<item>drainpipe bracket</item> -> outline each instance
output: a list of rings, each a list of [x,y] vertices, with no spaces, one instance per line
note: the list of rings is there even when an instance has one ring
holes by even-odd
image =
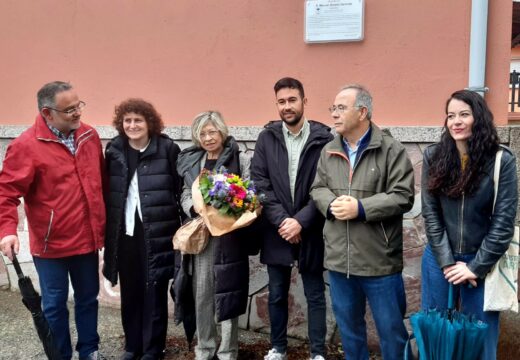
[[[467,90],[480,93],[485,93],[489,92],[489,88],[485,86],[483,87],[473,86],[475,87],[468,87],[464,89]]]

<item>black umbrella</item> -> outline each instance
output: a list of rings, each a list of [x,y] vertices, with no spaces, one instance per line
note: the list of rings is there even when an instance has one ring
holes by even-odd
[[[191,350],[191,345],[196,329],[196,325],[195,302],[193,296],[192,276],[189,272],[189,267],[193,256],[184,253],[181,260],[180,267],[176,271],[173,282],[170,289],[170,293],[175,304],[174,319],[175,324],[178,325],[182,322],[187,340],[189,350]]]
[[[43,345],[45,353],[50,360],[61,360],[62,358],[60,353],[55,343],[53,335],[48,323],[43,313],[41,306],[41,297],[35,289],[30,278],[24,275],[17,259],[14,253],[12,262],[15,268],[18,278],[19,289],[22,295],[22,302],[32,314],[33,320],[39,337]]]

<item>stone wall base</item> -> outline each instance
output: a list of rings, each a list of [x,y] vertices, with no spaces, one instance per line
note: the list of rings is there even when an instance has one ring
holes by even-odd
[[[403,275],[407,295],[407,315],[419,310],[420,302],[420,261],[426,241],[421,213],[420,194],[420,179],[422,164],[422,152],[429,143],[438,141],[441,131],[440,127],[394,127],[389,129],[395,138],[404,143],[414,168],[416,197],[413,209],[405,215],[404,226],[404,268]],[[240,317],[240,327],[263,332],[269,332],[267,276],[266,268],[259,263],[258,256],[250,258],[250,300],[247,313]],[[307,338],[307,308],[300,277],[294,269],[289,301],[290,312],[288,334],[293,337]],[[29,252],[27,226],[22,206],[20,206],[19,236],[21,241],[21,248],[19,259],[26,274],[32,278],[35,285],[39,290],[38,279]],[[517,316],[508,314],[503,317],[502,326],[501,345],[513,349],[510,345],[515,344],[517,350],[520,331],[520,323]],[[231,127],[230,132],[239,142],[241,150],[252,153],[256,139],[262,127]],[[502,142],[510,146],[519,160],[520,156],[520,126],[499,127],[499,134]],[[100,302],[104,305],[119,307],[119,287],[114,287],[100,275]],[[0,288],[17,289],[16,275],[10,262],[4,257],[0,264]],[[19,135],[26,128],[21,126],[0,126],[0,159],[3,160],[7,145],[11,139]],[[184,127],[167,127],[166,132],[184,148],[190,145],[190,128]],[[328,340],[338,342],[339,338],[330,305],[330,299],[327,288],[328,318],[327,316]],[[369,310],[367,316],[370,348],[378,349],[378,339]],[[112,127],[102,126],[97,128],[104,143],[116,134]],[[100,271],[102,267],[102,255],[100,261]]]

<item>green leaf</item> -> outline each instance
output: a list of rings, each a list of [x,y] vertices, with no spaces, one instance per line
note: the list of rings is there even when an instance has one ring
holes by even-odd
[[[225,215],[229,215],[230,208],[228,204],[226,203],[227,204],[223,204],[221,208],[219,210],[220,213]]]

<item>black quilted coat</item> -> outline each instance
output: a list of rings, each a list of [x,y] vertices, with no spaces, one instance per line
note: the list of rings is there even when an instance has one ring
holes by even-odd
[[[246,311],[248,294],[249,274],[249,265],[248,254],[249,240],[241,228],[230,233],[220,236],[210,236],[210,242],[216,242],[214,261],[215,296],[214,300],[216,316],[219,322],[239,316]],[[228,171],[249,178],[249,158],[239,151],[238,145],[233,137],[229,136],[224,143],[224,149],[217,161],[215,169],[219,169],[223,165]],[[179,157],[178,171],[183,177],[185,190],[191,194],[191,187],[194,180],[200,173],[202,159],[206,153],[203,149],[193,146],[182,151]],[[183,201],[190,204],[184,207],[186,212],[192,202],[190,196],[183,196]],[[183,297],[179,293],[176,298]]]
[[[139,191],[146,248],[147,265],[147,283],[173,278],[174,266],[174,253],[172,243],[172,237],[180,225],[180,213],[179,200],[181,188],[181,181],[176,171],[177,158],[180,151],[179,147],[166,135],[152,136],[149,146],[141,155],[137,169]],[[118,249],[124,235],[124,213],[129,181],[128,166],[126,156],[128,143],[124,137],[117,136],[107,144],[105,154],[108,179],[108,188],[106,192],[106,204],[107,216],[103,274],[114,286],[117,282],[118,268]]]

